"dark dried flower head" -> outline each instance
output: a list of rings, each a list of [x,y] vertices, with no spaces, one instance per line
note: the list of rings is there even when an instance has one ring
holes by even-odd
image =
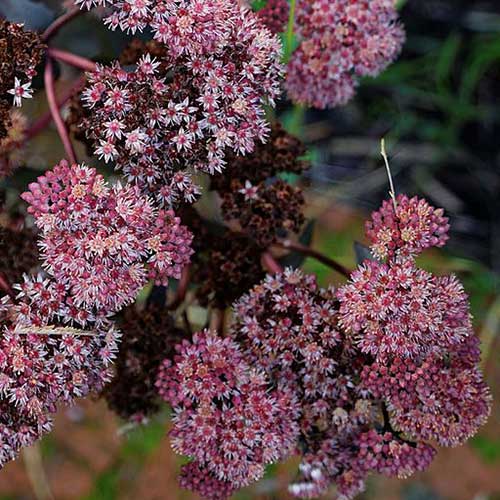
[[[220,174],[211,177],[211,189],[216,190],[221,194],[227,191],[231,191],[231,181],[237,179],[243,183],[247,181],[256,184],[274,177],[280,173],[289,173],[300,174],[309,167],[309,163],[303,159],[307,151],[305,145],[296,137],[286,132],[279,123],[272,124],[270,138],[264,143],[258,143],[253,153],[245,156],[233,154],[227,154],[227,168]]]
[[[405,38],[404,31],[397,21],[398,17],[393,0],[303,0],[298,3],[296,31],[300,41],[299,47],[293,54],[288,66],[286,85],[289,97],[296,102],[320,108],[333,107],[347,103],[354,96],[357,79],[364,76],[377,76],[396,58],[400,51]]]
[[[207,234],[203,239],[201,247],[194,255],[192,269],[192,280],[200,286],[197,291],[197,296],[202,304],[210,303],[217,307],[224,308],[231,305],[236,299],[240,297],[265,276],[265,272],[261,264],[261,248],[246,236],[240,233],[235,233],[227,230],[220,234]],[[195,247],[197,243],[195,234]]]
[[[230,338],[220,338],[212,332],[205,331],[194,335],[192,343],[186,341],[178,346],[179,354],[175,357],[173,365],[168,359],[160,371],[157,384],[161,396],[171,404],[175,413],[170,434],[174,450],[190,457],[219,481],[227,482],[236,489],[262,478],[266,465],[282,459],[293,451],[299,429],[295,422],[297,411],[296,403],[287,390],[269,390],[268,381],[263,373],[251,367],[245,360],[237,344]]]
[[[386,200],[378,211],[372,213],[371,220],[366,223],[366,234],[371,243],[371,248],[374,255],[380,259],[392,258],[396,256],[417,255],[427,248],[444,246],[448,238],[447,234],[449,229],[448,219],[443,216],[444,211],[430,206],[426,200],[415,197],[410,199],[405,195],[399,195],[396,200],[396,212],[392,200]]]
[[[16,110],[11,110],[9,116],[9,125],[6,131],[6,136],[0,139],[0,178],[11,175],[15,168],[18,167],[23,157],[23,147],[25,142],[27,127],[27,119],[22,113]]]
[[[175,327],[174,320],[167,310],[153,305],[149,305],[142,311],[133,306],[126,309],[118,322],[123,335],[115,366],[115,374],[112,381],[106,388],[103,394],[110,408],[118,414],[121,418],[137,422],[141,422],[159,410],[158,394],[155,385],[159,367],[162,361],[173,358],[175,345],[181,342],[185,335],[183,331]]]
[[[9,285],[11,286],[19,282],[23,279],[23,275],[32,272],[38,265],[38,254],[35,234],[31,229],[25,228],[17,230],[9,228],[4,228],[0,226],[0,276],[4,278]]]
[[[222,201],[222,213],[226,221],[242,230],[246,235],[262,248],[266,248],[280,237],[285,236],[290,232],[295,233],[299,232],[305,220],[302,210],[305,202],[301,189],[293,186],[282,180],[278,180],[270,184],[264,182],[254,185],[249,181],[243,183],[236,179],[231,182],[231,190],[224,193]]]
[[[4,138],[11,123],[10,116],[10,109],[12,105],[21,106],[23,98],[32,98],[31,82],[36,73],[35,68],[41,61],[45,48],[40,39],[38,34],[24,30],[23,25],[11,23],[0,18],[0,139]]]

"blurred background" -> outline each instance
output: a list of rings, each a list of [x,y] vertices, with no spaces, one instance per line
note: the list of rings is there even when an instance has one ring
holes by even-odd
[[[401,17],[409,36],[401,58],[378,78],[363,80],[356,98],[345,108],[322,112],[291,108],[286,101],[279,104],[278,113],[288,129],[302,138],[308,145],[313,166],[305,180],[309,219],[317,221],[308,228],[312,246],[352,267],[357,263],[353,241],[363,242],[363,221],[387,194],[388,186],[380,155],[380,137],[386,137],[397,192],[424,195],[433,205],[444,207],[451,220],[451,240],[445,249],[425,254],[420,265],[439,274],[456,272],[470,294],[476,329],[483,343],[484,365],[496,402],[488,424],[464,447],[440,451],[430,470],[406,480],[370,479],[363,500],[500,500],[500,187],[500,3],[496,0],[400,0]],[[101,402],[85,401],[59,415],[53,432],[41,444],[43,463],[56,500],[171,500],[195,498],[177,488],[175,479],[180,462],[171,451],[166,436],[166,412],[143,428],[127,429]],[[127,42],[127,36],[109,32],[89,13],[62,29],[54,45],[105,62],[114,59]],[[56,132],[50,126],[24,151],[26,166],[10,179],[9,195],[13,200],[27,183],[64,156]],[[0,0],[0,14],[11,20],[26,23],[27,28],[42,30],[60,13],[62,2],[55,0]],[[296,469],[296,462],[271,468],[263,481],[234,497],[240,499],[287,500],[286,485]],[[35,499],[22,459],[0,471],[0,500]],[[315,261],[305,260],[304,268],[317,274],[322,284],[338,282],[339,277]],[[45,99],[42,92],[22,109],[32,118],[45,112]],[[64,90],[78,76],[72,69],[60,67],[59,87]]]

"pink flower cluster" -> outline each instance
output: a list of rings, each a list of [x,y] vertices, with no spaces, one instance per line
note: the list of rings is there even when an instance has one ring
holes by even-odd
[[[77,165],[71,166],[65,160],[29,186],[30,190],[21,196],[30,204],[28,211],[35,217],[35,221],[41,232],[40,244],[44,268],[59,286],[67,290],[75,307],[94,316],[104,316],[114,313],[133,301],[148,279],[153,279],[156,283],[166,285],[170,277],[179,278],[183,267],[188,263],[192,251],[190,247],[192,236],[171,211],[157,210],[148,199],[141,194],[136,186],[117,184],[110,188],[102,177],[94,169]]]
[[[109,25],[131,31],[149,26],[153,31],[160,57],[143,56],[131,72],[115,64],[110,67],[100,67],[92,74],[83,98],[91,116],[83,127],[94,144],[96,153],[107,162],[114,161],[130,181],[134,181],[147,192],[154,192],[166,205],[179,201],[194,202],[200,191],[191,178],[196,170],[212,174],[223,169],[227,150],[243,154],[253,151],[256,141],[263,141],[269,132],[263,104],[272,104],[280,94],[281,50],[280,40],[262,26],[250,11],[240,9],[233,0],[180,0],[155,2],[154,8],[149,0],[126,1],[109,2],[116,10],[107,20]],[[95,2],[84,2],[85,6],[90,7]]]
[[[400,51],[405,38],[404,31],[397,21],[397,14],[393,0],[301,0],[298,4],[296,30],[300,43],[289,62],[286,86],[290,98],[296,102],[320,108],[333,107],[347,103],[354,95],[357,78],[367,76],[376,76],[386,68],[396,57]]]
[[[340,323],[345,330],[353,335],[362,352],[371,354],[378,359],[394,356],[404,357],[416,357],[423,354],[457,346],[473,333],[469,310],[468,299],[460,282],[453,276],[436,277],[430,273],[418,268],[412,259],[401,262],[380,263],[375,261],[366,261],[352,273],[349,283],[340,289],[337,296],[340,302]]]
[[[188,466],[190,470],[202,468],[207,471],[199,479],[191,478],[189,483],[201,492],[202,488],[211,490],[219,482],[229,483],[233,488],[242,487],[262,477],[266,466],[284,458],[292,452],[298,435],[298,427],[295,421],[297,413],[296,402],[287,390],[271,389],[264,373],[251,367],[245,359],[237,344],[230,338],[221,338],[209,330],[194,334],[192,342],[185,341],[178,346],[178,353],[173,364],[167,359],[160,370],[157,383],[160,394],[174,409],[173,426],[170,435],[174,451],[192,458],[195,465]]]
[[[336,312],[333,301],[335,296],[333,288],[326,290],[319,290],[314,275],[304,275],[300,270],[286,269],[283,275],[269,276],[249,293],[234,304],[235,319],[233,327],[233,335],[246,349],[247,356],[261,367],[271,376],[302,393],[301,401],[310,399],[315,400],[333,392],[336,382],[334,375],[337,362],[331,355],[341,342],[341,335],[337,328]]]
[[[258,10],[257,15],[260,19],[270,30],[272,32],[277,34],[285,31],[285,28],[287,24],[290,13],[290,6],[288,0],[267,0],[266,4],[262,9]]]
[[[297,447],[302,453],[299,479],[289,487],[292,494],[304,498],[314,498],[326,493],[334,483],[340,498],[350,499],[363,490],[366,477],[371,473],[405,477],[428,466],[436,453],[429,440],[446,447],[461,444],[474,434],[487,418],[491,407],[491,396],[480,371],[478,342],[473,334],[467,298],[461,285],[455,277],[436,277],[418,268],[411,254],[430,245],[428,235],[437,233],[445,239],[445,231],[439,232],[429,220],[429,215],[437,212],[440,218],[437,227],[446,226],[442,213],[425,204],[425,208],[408,218],[415,229],[413,235],[411,252],[403,239],[396,240],[387,263],[367,261],[353,272],[347,284],[336,291],[318,289],[315,278],[292,270],[267,278],[236,303],[231,334],[252,366],[264,372],[275,387],[286,388],[300,404],[297,421],[300,431]]]
[[[478,367],[480,354],[477,337],[470,336],[455,349],[441,354],[431,353],[414,360],[398,357],[388,364],[375,363],[365,367],[362,373],[363,384],[375,397],[385,400],[393,423],[402,432],[416,440],[436,442],[442,446],[456,446],[462,444],[477,432],[478,428],[484,424],[489,414],[491,403],[491,396]]]
[[[8,300],[0,305],[0,324],[3,330],[0,337],[0,468],[7,462],[14,459],[21,448],[31,445],[51,429],[52,417],[59,403],[71,403],[73,399],[86,396],[91,392],[99,392],[111,378],[110,365],[116,353],[119,334],[111,324],[103,322],[94,325],[88,330],[80,330],[64,326],[55,327],[64,315],[65,289],[48,280],[27,278],[19,287],[20,293],[14,304]]]
[[[371,220],[366,222],[366,234],[370,241],[373,254],[380,259],[391,258],[397,255],[419,255],[423,250],[433,247],[443,247],[448,239],[447,233],[449,229],[448,219],[443,214],[443,209],[437,209],[429,205],[426,200],[415,197],[410,199],[405,195],[399,195],[396,199],[396,208],[392,200],[386,200],[378,211],[372,213]]]

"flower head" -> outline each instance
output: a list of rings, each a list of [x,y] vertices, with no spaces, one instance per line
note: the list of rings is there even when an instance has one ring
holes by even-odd
[[[172,405],[175,413],[173,429],[170,433],[173,448],[179,453],[189,456],[217,480],[227,482],[236,489],[262,477],[266,465],[286,457],[294,448],[298,430],[294,418],[296,414],[296,402],[286,390],[270,390],[264,373],[252,368],[245,360],[237,344],[229,338],[220,338],[212,332],[204,331],[194,335],[192,342],[183,342],[179,347],[173,364],[167,360],[163,365],[158,377],[157,385],[163,398]]]
[[[300,42],[298,49],[294,52],[288,66],[286,85],[289,96],[292,100],[319,108],[333,107],[345,104],[353,97],[358,78],[365,76],[377,76],[394,60],[400,51],[405,37],[404,32],[398,23],[394,2],[387,0],[305,0],[298,2],[297,23],[296,29]]]
[[[353,334],[361,350],[378,358],[383,358],[387,356],[414,357],[427,352],[440,351],[461,343],[464,339],[472,334],[472,327],[467,296],[458,280],[453,276],[437,277],[417,267],[412,259],[385,264],[374,261],[366,261],[353,272],[348,283],[339,289],[337,295],[340,302],[340,322],[347,332]]]
[[[127,71],[121,66],[100,67],[89,78],[89,84],[83,96],[84,105],[89,109],[89,117],[81,123],[97,154],[107,161],[111,161],[144,191],[153,193],[167,205],[181,201],[191,203],[201,194],[191,175],[198,171],[214,174],[224,169],[226,152],[251,153],[257,143],[265,140],[268,133],[264,104],[273,104],[280,93],[279,81],[282,73],[280,62],[281,47],[279,40],[260,24],[251,12],[240,9],[233,0],[183,0],[167,1],[163,0],[150,9],[146,1],[140,9],[130,3],[110,2],[116,10],[110,23],[129,31],[148,26],[153,30],[155,40],[146,44],[136,42],[125,52],[122,62],[135,65],[135,70]]]
[[[427,248],[444,246],[448,238],[447,233],[449,229],[448,219],[443,216],[444,211],[430,206],[426,200],[415,197],[409,198],[405,195],[399,195],[396,199],[396,209],[392,201],[384,201],[381,208],[377,211],[372,213],[371,220],[366,223],[366,234],[371,243],[371,248],[374,255],[380,259],[392,258],[398,256],[417,255]]]
[[[110,187],[95,169],[77,165],[71,166],[64,161],[29,186],[30,190],[23,194],[23,199],[29,203],[29,210],[41,232],[40,244],[44,269],[60,284],[67,287],[73,299],[75,306],[101,316],[112,314],[133,301],[148,279],[153,279],[156,283],[166,285],[170,277],[179,278],[183,267],[188,263],[192,251],[190,247],[192,236],[171,211],[157,210],[148,198],[142,195],[137,187],[117,185]]]

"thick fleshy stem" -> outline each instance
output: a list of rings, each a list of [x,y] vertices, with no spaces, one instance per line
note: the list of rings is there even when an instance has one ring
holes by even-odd
[[[11,297],[15,297],[15,295],[14,291],[7,280],[2,272],[0,272],[0,290],[2,290],[6,293]]]
[[[88,59],[78,55],[69,52],[54,48],[49,48],[47,52],[49,56],[60,61],[87,72],[94,72],[97,67],[96,63]]]
[[[295,19],[296,5],[296,0],[290,0],[290,9],[288,22],[285,43],[284,53],[283,58],[286,64],[289,60],[293,52],[294,32]]]
[[[264,252],[262,255],[261,260],[263,267],[269,272],[273,274],[279,274],[283,272],[283,268],[282,267],[272,255],[270,252]]]
[[[44,33],[41,36],[42,41],[47,42],[57,34],[62,27],[75,18],[84,13],[82,10],[76,7],[56,19],[52,24],[48,26]]]
[[[215,308],[211,310],[209,325],[209,329],[216,332],[222,335],[222,331],[224,322],[224,315],[225,317],[224,311],[220,309]]]
[[[168,306],[168,310],[174,310],[178,308],[182,303],[185,299],[188,288],[190,281],[190,266],[186,266],[182,271],[181,277],[179,281],[178,288],[175,296],[171,303]]]
[[[47,99],[53,119],[67,155],[68,159],[72,164],[76,164],[77,160],[73,145],[69,136],[69,134],[61,115],[55,94],[55,90],[53,66],[53,63],[49,56],[46,62],[44,78]]]
[[[28,140],[36,136],[46,128],[53,118],[52,114],[49,110],[35,122],[27,131],[25,135],[25,140]],[[61,98],[57,100],[59,110],[63,106],[75,95],[82,90],[85,85],[86,80],[85,76],[81,76],[62,96]]]
[[[299,243],[294,242],[290,240],[286,240],[276,243],[276,246],[294,251],[313,258],[326,265],[340,274],[348,278],[350,277],[351,271],[336,261],[318,251],[308,247]]]

